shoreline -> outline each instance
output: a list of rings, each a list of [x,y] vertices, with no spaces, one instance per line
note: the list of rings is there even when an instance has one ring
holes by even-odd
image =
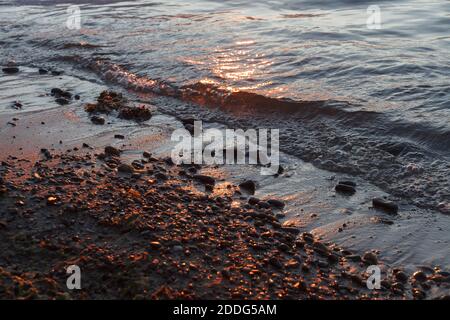
[[[270,206],[264,198],[258,203],[240,190],[238,184],[220,167],[173,166],[165,157],[170,148],[166,140],[172,126],[179,126],[150,106],[153,116],[151,123],[124,122],[106,115],[106,125],[94,125],[81,107],[88,102],[84,96],[73,105],[26,113],[0,115],[0,121],[6,123],[16,117],[15,126],[8,125],[2,129],[0,173],[2,177],[1,214],[0,296],[4,298],[63,299],[108,298],[147,299],[152,298],[179,299],[386,299],[439,298],[448,286],[449,277],[447,272],[431,265],[409,270],[381,263],[384,284],[381,290],[368,290],[365,284],[367,263],[363,261],[364,256],[378,263],[377,250],[362,252],[327,241],[284,219],[284,215],[292,209],[292,201],[282,210]],[[85,277],[82,291],[66,290],[66,266],[78,263]],[[212,176],[216,183],[212,193],[193,176],[198,173]],[[107,146],[113,146],[120,152],[98,157]],[[152,153],[155,157],[144,156],[144,151]],[[91,97],[97,96],[99,92],[91,92]]]

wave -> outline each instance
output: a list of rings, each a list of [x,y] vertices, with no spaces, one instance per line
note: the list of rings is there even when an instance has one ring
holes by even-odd
[[[362,106],[345,101],[333,100],[325,100],[301,101],[284,98],[274,98],[251,92],[231,90],[219,87],[215,84],[201,81],[190,84],[179,86],[164,80],[139,76],[129,71],[123,67],[108,60],[102,59],[84,61],[84,65],[105,80],[122,86],[137,92],[150,93],[174,98],[199,105],[239,114],[262,114],[266,116],[294,118],[301,120],[311,120],[326,117],[349,128],[354,127],[365,128],[408,139],[423,147],[431,149],[430,151],[445,152],[450,151],[450,131],[446,128],[434,128],[428,124],[412,123],[405,121],[396,121],[389,119],[387,115],[379,112],[362,110]]]

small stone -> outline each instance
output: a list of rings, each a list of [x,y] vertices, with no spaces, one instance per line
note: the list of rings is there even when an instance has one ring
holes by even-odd
[[[402,271],[397,271],[394,275],[396,280],[400,282],[404,283],[408,280],[408,276]]]
[[[336,185],[335,188],[336,191],[341,193],[348,194],[352,195],[352,194],[356,193],[356,189],[352,186],[340,183]]]
[[[92,116],[90,119],[92,123],[99,125],[104,125],[105,123],[105,119],[99,116]]]
[[[273,266],[278,269],[282,269],[283,267],[282,262],[281,264],[280,260],[275,257],[271,257],[269,260],[269,263]]]
[[[276,199],[271,199],[267,200],[267,202],[268,203],[273,207],[281,209],[284,208],[285,204],[284,202]]]
[[[40,67],[38,71],[40,73],[38,74],[44,75],[42,74],[47,74],[48,72],[48,70],[41,68]]]
[[[412,276],[413,279],[419,282],[424,282],[428,279],[427,278],[426,274],[422,271],[416,271]]]
[[[303,233],[302,234],[302,239],[307,242],[309,243],[313,243],[314,241],[314,237],[311,233],[305,232]]]
[[[260,201],[261,200],[255,197],[251,197],[248,199],[248,203],[251,205],[255,205],[259,203]]]
[[[17,67],[5,67],[1,69],[3,70],[2,71],[7,74],[12,74],[17,73],[19,72],[19,68]]]
[[[282,231],[285,231],[290,233],[296,235],[300,233],[300,230],[298,228],[292,227],[282,227]]]
[[[397,204],[391,201],[385,200],[381,198],[374,198],[372,202],[373,203],[373,207],[376,208],[382,209],[382,210],[392,214],[397,214],[399,209]]]
[[[44,148],[42,148],[41,151],[47,159],[51,159],[52,157],[52,156],[49,150]]]
[[[150,245],[152,249],[158,249],[162,247],[161,243],[157,241],[154,241],[150,242]]]
[[[313,247],[314,251],[315,251],[321,254],[328,255],[329,250],[327,246],[320,242],[317,241],[313,243]]]
[[[120,134],[116,134],[115,133],[114,138],[119,139],[125,139],[125,136]]]
[[[210,185],[214,185],[215,184],[215,180],[214,178],[209,176],[196,174],[196,175],[193,176],[193,178],[203,183],[204,184]]]
[[[421,300],[426,298],[426,293],[423,291],[417,288],[413,288],[415,289],[412,289],[413,296],[416,300],[417,299]]]
[[[239,187],[244,190],[252,194],[254,194],[256,189],[256,183],[253,181],[251,180],[247,180],[239,184]]]
[[[70,103],[70,101],[68,99],[60,97],[61,98],[56,98],[55,101],[57,103],[60,105],[66,105]]]
[[[106,146],[104,150],[104,153],[108,156],[120,156],[121,152],[117,148],[110,146]]]
[[[346,180],[342,180],[344,181],[339,181],[338,184],[348,185],[349,186],[356,187],[356,183],[352,181]]]
[[[56,204],[58,200],[57,197],[53,196],[49,196],[47,199],[47,205],[54,205]]]
[[[377,265],[378,263],[378,259],[376,255],[373,252],[369,251],[362,256],[362,261],[366,263],[366,264],[373,265]]]
[[[123,164],[120,164],[117,168],[118,171],[124,173],[132,173],[134,172],[134,168],[130,165],[122,163]]]

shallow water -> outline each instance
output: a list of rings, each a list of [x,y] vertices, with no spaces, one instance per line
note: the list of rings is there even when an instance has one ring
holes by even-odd
[[[410,0],[392,2],[380,1],[381,29],[369,29],[367,25],[369,1],[209,1],[137,1],[131,2],[109,1],[21,1],[0,1],[0,40],[3,66],[13,60],[20,65],[61,69],[68,73],[93,83],[109,82],[137,92],[161,94],[164,98],[147,98],[172,114],[191,113],[207,118],[203,109],[192,107],[191,103],[222,108],[208,119],[227,121],[231,127],[273,127],[281,129],[281,149],[328,170],[363,176],[396,196],[408,199],[417,205],[450,210],[450,186],[448,181],[450,146],[450,68],[448,54],[450,47],[450,2],[442,0],[434,1]],[[1,112],[9,112],[10,100],[17,100],[14,96],[36,88],[12,88],[8,86],[8,78],[1,75]],[[81,10],[81,30],[69,30],[66,25],[69,15],[66,10],[74,2]],[[39,107],[30,102],[25,104],[24,111]],[[48,89],[44,79],[42,92]],[[252,92],[258,95],[246,95],[241,92]],[[420,170],[410,172],[411,166]]]

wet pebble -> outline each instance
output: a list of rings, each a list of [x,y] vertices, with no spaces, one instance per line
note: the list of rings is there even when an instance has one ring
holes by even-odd
[[[117,148],[110,146],[106,146],[104,150],[105,155],[110,156],[120,156],[121,152]]]
[[[268,202],[267,203],[273,207],[280,209],[284,208],[285,204],[284,202],[276,199],[270,199],[266,201]]]
[[[397,214],[399,209],[397,204],[391,201],[386,200],[381,198],[374,198],[372,201],[373,207],[376,208],[381,209],[386,212],[393,214]]]
[[[250,194],[254,194],[256,190],[256,183],[254,181],[250,180],[247,180],[239,184],[239,187],[245,191],[249,192]]]
[[[105,123],[105,119],[99,116],[92,116],[90,119],[92,123],[99,125],[104,125]]]
[[[121,164],[117,167],[117,169],[118,171],[124,173],[132,173],[134,172],[134,168],[130,165],[123,163]]]
[[[19,72],[19,68],[17,67],[5,67],[1,69],[3,70],[2,71],[7,74],[14,74]]]
[[[197,174],[193,176],[194,179],[199,181],[203,183],[204,184],[210,185],[214,185],[215,183],[215,178],[214,178],[210,176]]]
[[[378,263],[378,259],[376,255],[372,252],[368,251],[370,252],[366,252],[362,257],[362,261],[366,263],[367,264],[373,265],[377,265]]]

